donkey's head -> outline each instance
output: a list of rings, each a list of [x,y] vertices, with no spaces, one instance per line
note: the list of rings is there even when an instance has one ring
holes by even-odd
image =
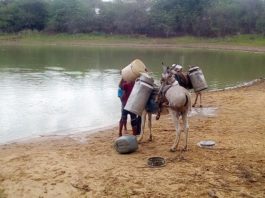
[[[175,81],[175,76],[173,70],[173,68],[167,67],[163,67],[163,71],[162,76],[160,82],[162,87],[166,85],[173,85],[171,84],[175,83],[176,79]]]
[[[173,68],[163,66],[163,71],[160,81],[161,84],[159,90],[158,94],[156,98],[156,102],[158,102],[158,103],[162,101],[164,96],[163,95],[163,91],[165,87],[165,86],[170,85],[171,85],[177,82],[175,79],[175,74],[174,76]]]

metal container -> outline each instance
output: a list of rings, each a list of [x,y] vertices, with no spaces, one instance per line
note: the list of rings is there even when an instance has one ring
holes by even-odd
[[[164,158],[160,157],[150,157],[152,158],[148,158],[148,165],[153,168],[154,167],[160,167],[165,166],[166,161],[165,160]]]
[[[208,86],[202,71],[199,67],[195,66],[197,67],[193,67],[189,69],[189,73],[188,74],[190,78],[194,91],[197,92],[201,91],[208,88]]]
[[[123,79],[126,81],[131,82],[136,80],[141,74],[142,73],[146,72],[146,67],[144,63],[140,60],[138,59],[136,59],[127,66],[121,70],[121,74]]]
[[[131,153],[137,150],[138,148],[138,144],[136,136],[132,135],[124,135],[126,136],[122,136],[116,139],[114,146],[117,152],[118,152],[122,154]]]
[[[153,88],[154,80],[149,75],[145,73],[146,74],[141,74],[140,78],[137,79],[135,83],[132,91],[125,106],[125,110],[129,111],[138,115],[141,116],[143,111],[152,92]]]

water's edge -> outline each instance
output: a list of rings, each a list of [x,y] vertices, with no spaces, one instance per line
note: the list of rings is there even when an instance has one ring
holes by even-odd
[[[37,140],[38,141],[50,139],[54,139],[71,138],[75,140],[80,143],[85,143],[87,139],[87,136],[95,134],[100,132],[100,133],[114,128],[118,126],[116,121],[111,124],[107,126],[99,127],[87,130],[88,129],[83,130],[80,128],[76,128],[78,129],[67,131],[69,130],[61,131],[56,131],[48,134],[42,135],[31,136],[29,137],[11,140],[4,143],[0,143],[0,145],[16,144],[33,142]],[[256,79],[230,87],[225,88],[206,91],[207,92],[215,92],[222,91],[231,90],[244,87],[248,87],[265,80],[265,78],[261,77],[261,78]]]

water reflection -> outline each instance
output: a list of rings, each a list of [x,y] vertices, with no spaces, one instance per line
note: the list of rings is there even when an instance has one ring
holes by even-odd
[[[207,117],[213,117],[217,116],[217,107],[205,107],[199,108],[195,107],[197,108],[192,108],[192,110],[189,115],[190,117],[192,116]]]
[[[152,73],[157,83],[158,82],[162,71],[161,64],[162,61],[166,64],[180,63],[184,65],[184,69],[188,69],[188,65],[195,64],[200,66],[204,73],[210,89],[216,89],[234,85],[260,77],[264,77],[265,71],[265,54],[255,54],[231,52],[202,51],[198,50],[174,50],[142,49],[98,48],[74,47],[8,46],[0,46],[0,123],[0,143],[19,138],[56,133],[59,134],[72,133],[107,126],[118,122],[120,115],[120,102],[117,96],[117,88],[120,77],[120,69],[128,64],[136,58],[142,59]]]
[[[19,72],[19,70],[13,71],[11,76],[10,70],[9,72],[2,71],[0,74],[1,81],[0,86],[1,90],[0,101],[1,120],[0,121],[1,130],[0,137],[0,143],[10,139],[36,135],[54,132],[60,133],[66,129],[70,131],[80,127],[87,129],[91,129],[112,124],[119,119],[119,113],[120,106],[119,101],[116,97],[116,88],[119,76],[118,71],[112,70],[101,71],[91,70],[87,73],[77,72],[64,72],[64,70],[48,70],[41,73],[35,73],[27,70],[27,73],[24,69]]]

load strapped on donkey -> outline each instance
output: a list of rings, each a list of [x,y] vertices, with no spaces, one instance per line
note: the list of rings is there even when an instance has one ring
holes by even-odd
[[[194,102],[192,106],[195,107],[195,106],[197,102],[198,96],[200,96],[200,105],[198,106],[202,107],[202,103],[201,94],[202,91],[208,88],[208,86],[203,73],[201,69],[197,66],[190,66],[188,72],[189,73],[187,73],[182,70],[182,66],[180,65],[173,64],[171,68],[170,69],[175,75],[176,80],[177,80],[180,85],[187,89],[193,89],[195,93],[196,97]]]

